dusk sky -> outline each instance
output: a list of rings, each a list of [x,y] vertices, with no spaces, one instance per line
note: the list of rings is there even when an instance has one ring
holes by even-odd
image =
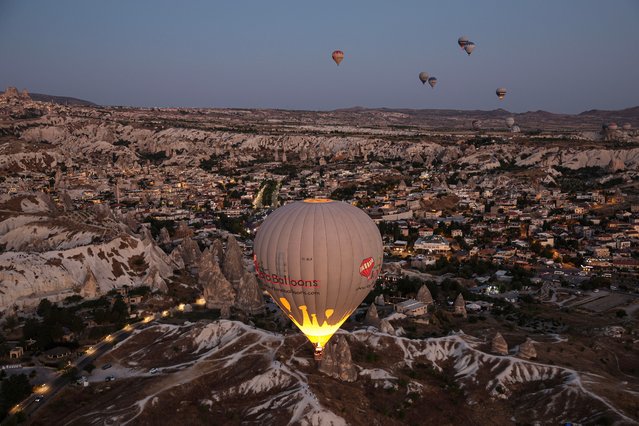
[[[590,109],[620,109],[639,105],[639,0],[600,1],[588,0],[542,1],[314,1],[159,1],[155,0],[65,1],[0,0],[0,87],[14,86],[34,92],[77,97],[105,105],[274,108],[322,110],[357,106],[401,108],[506,109],[516,112],[541,109],[556,112],[575,113]],[[467,56],[456,43],[461,34],[478,44],[472,56]],[[417,80],[421,70],[439,78],[435,90]],[[343,49],[346,58],[338,68],[331,59],[332,50]],[[509,90],[506,99],[500,102],[494,92],[501,85]]]

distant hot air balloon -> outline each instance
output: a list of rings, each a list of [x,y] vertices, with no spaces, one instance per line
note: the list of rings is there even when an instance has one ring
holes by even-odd
[[[473,120],[472,123],[472,128],[475,130],[480,130],[481,128],[481,121],[479,120]]]
[[[378,228],[365,212],[347,203],[325,199],[308,199],[283,206],[268,216],[258,230],[254,243],[254,260],[257,277],[262,288],[307,337],[314,346],[316,358],[321,358],[322,350],[331,337],[348,318],[374,286],[383,261],[383,244]]]
[[[336,63],[339,67],[339,65],[344,58],[344,53],[340,50],[335,50],[332,54],[332,58]]]
[[[516,125],[515,125],[511,127],[511,132],[514,133],[520,133],[521,131],[520,127]]]
[[[614,122],[610,122],[608,125],[608,129],[613,131],[618,129],[618,125]]]
[[[513,126],[515,122],[514,118],[512,117],[507,117],[505,120],[506,123],[509,128]]]
[[[428,82],[432,89],[433,88],[434,88],[437,83],[437,78],[435,77],[430,77],[429,79],[428,77]]]
[[[496,94],[500,100],[504,99],[505,96],[507,92],[505,88],[499,88],[496,90]]]
[[[476,46],[474,42],[469,41],[464,45],[464,49],[469,56],[474,50]]]
[[[429,77],[429,74],[426,72],[420,72],[419,74],[419,78],[422,83],[424,84],[428,81]]]
[[[463,49],[464,49],[466,45],[469,41],[467,37],[465,36],[463,36],[458,39],[458,45]]]
[[[622,129],[626,131],[631,130],[632,127],[630,123],[625,123],[622,125]]]

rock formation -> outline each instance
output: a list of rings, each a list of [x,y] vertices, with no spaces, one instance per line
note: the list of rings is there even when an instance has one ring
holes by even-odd
[[[501,355],[508,355],[508,347],[507,343],[502,335],[498,331],[491,341],[491,352]]]
[[[352,361],[350,349],[346,340],[343,336],[337,336],[336,343],[328,343],[324,350],[323,358],[319,366],[319,371],[331,377],[347,382],[354,382],[357,378],[357,371]]]
[[[380,296],[375,297],[375,299],[374,303],[379,306],[384,306],[385,304],[385,302],[383,294],[378,295]]]
[[[378,327],[378,329],[380,325],[380,321],[379,318],[375,304],[371,304],[368,309],[364,320],[364,324],[370,326]]]
[[[165,245],[163,244],[167,244],[171,243],[171,238],[168,231],[166,227],[162,227],[159,234],[159,243]]]
[[[517,354],[520,358],[527,359],[535,359],[537,356],[536,349],[534,348],[533,341],[529,338],[527,338],[525,342],[524,342],[519,346],[519,350]]]
[[[237,289],[240,281],[244,273],[244,269],[242,249],[240,247],[237,241],[233,235],[229,235],[227,242],[227,249],[224,257],[222,269],[225,276],[235,289]]]
[[[245,271],[240,281],[237,291],[237,295],[235,305],[237,308],[249,314],[254,314],[261,313],[264,309],[264,300],[255,276],[252,272]]]
[[[154,266],[149,271],[147,275],[142,282],[142,285],[147,286],[153,291],[158,291],[162,293],[168,293],[168,287],[164,279],[160,275],[158,271]]]
[[[218,264],[222,264],[224,259],[224,251],[222,241],[219,239],[215,239],[210,246],[209,249],[218,262]]]
[[[380,323],[380,331],[391,335],[395,335],[395,331],[393,327],[387,319],[382,319]]]
[[[418,291],[416,299],[421,302],[427,305],[432,305],[433,303],[433,299],[431,294],[427,286],[426,285],[422,285]]]
[[[230,312],[230,307],[234,304],[236,295],[235,291],[232,286],[221,271],[217,262],[211,260],[214,258],[208,254],[206,263],[201,261],[198,275],[202,281],[203,291],[203,296],[206,301],[206,305],[208,309],[216,308],[224,310],[226,312]]]
[[[181,247],[179,246],[175,248],[174,248],[169,256],[170,261],[174,268],[175,269],[183,269],[185,266],[184,261],[182,255]]]
[[[201,255],[200,249],[198,245],[194,240],[189,237],[183,238],[183,240],[179,247],[180,247],[180,252],[185,265],[185,266],[189,267],[195,265],[198,261]]]
[[[98,297],[101,293],[99,285],[95,276],[92,270],[88,268],[88,270],[83,283],[80,289],[80,296],[87,299],[92,299]]]
[[[184,238],[182,239],[189,237],[189,238],[193,236],[193,231],[189,228],[187,223],[185,221],[181,221],[178,225],[177,229],[175,230],[175,234],[174,234],[176,238]]]
[[[465,306],[465,301],[461,293],[457,296],[457,297],[454,303],[454,314],[456,315],[460,315],[464,318],[467,318],[467,314]]]

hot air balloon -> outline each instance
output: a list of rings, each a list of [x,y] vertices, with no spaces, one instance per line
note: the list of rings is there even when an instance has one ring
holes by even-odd
[[[332,54],[332,58],[336,63],[339,66],[344,57],[344,53],[340,50],[335,50]]]
[[[512,117],[507,117],[505,120],[506,123],[509,128],[513,126],[515,122],[514,118]]]
[[[466,45],[469,41],[467,37],[465,36],[463,36],[458,39],[458,45],[463,49],[464,49]]]
[[[464,49],[469,56],[472,53],[476,46],[474,42],[469,41],[464,45]]]
[[[496,90],[496,94],[500,100],[504,99],[505,96],[507,92],[505,88],[499,88]]]
[[[473,120],[472,123],[472,128],[475,130],[480,130],[481,128],[481,121],[479,120]]]
[[[432,89],[433,88],[434,88],[437,83],[437,78],[435,77],[430,77],[429,79],[428,77],[428,82]]]
[[[514,133],[520,133],[521,131],[520,127],[516,125],[515,125],[511,127],[511,132]]]
[[[383,258],[382,240],[376,224],[361,210],[347,203],[325,199],[308,199],[283,206],[268,216],[258,230],[254,243],[254,264],[260,286],[307,337],[314,347],[316,359],[321,359],[323,348],[332,336],[359,305],[373,287],[380,271]]]
[[[429,77],[429,74],[426,72],[420,72],[419,74],[419,78],[422,83],[424,84],[428,81]]]
[[[627,131],[631,130],[632,127],[630,123],[625,123],[622,125],[622,129],[626,131]]]

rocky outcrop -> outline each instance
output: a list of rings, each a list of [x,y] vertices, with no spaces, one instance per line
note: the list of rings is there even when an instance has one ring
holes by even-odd
[[[536,350],[531,339],[527,338],[525,342],[520,345],[517,355],[521,358],[526,359],[535,359],[537,356]]]
[[[227,248],[224,257],[222,270],[225,276],[235,289],[238,289],[240,281],[244,273],[244,267],[242,250],[237,241],[233,235],[229,235],[227,242]]]
[[[235,303],[236,293],[232,286],[221,271],[219,266],[208,251],[206,261],[200,262],[198,274],[202,283],[203,291],[203,296],[206,302],[207,308],[213,309],[217,308],[230,313],[230,307]]]
[[[395,330],[388,320],[386,319],[382,319],[380,323],[380,330],[382,333],[386,333],[391,335],[395,335]]]
[[[209,248],[210,251],[216,259],[219,265],[223,264],[224,258],[224,250],[222,242],[220,239],[215,239],[211,244]]]
[[[249,314],[257,314],[263,312],[264,308],[264,300],[255,276],[252,272],[245,271],[238,286],[235,306],[242,311]]]
[[[465,305],[465,301],[461,293],[457,296],[457,297],[454,303],[454,314],[457,315],[464,317],[462,318],[467,318],[467,313]]]
[[[170,261],[174,268],[175,269],[183,269],[185,266],[184,260],[182,256],[182,251],[180,246],[174,248],[169,256]]]
[[[378,306],[384,306],[385,304],[385,302],[383,294],[378,295],[380,296],[375,297],[374,303]]]
[[[158,240],[160,244],[166,245],[171,243],[171,238],[168,231],[166,227],[162,227],[160,231]]]
[[[168,293],[168,287],[166,282],[160,275],[157,269],[153,267],[149,271],[147,275],[143,280],[142,285],[149,287],[153,291],[157,291],[163,293]]]
[[[502,335],[498,331],[491,341],[491,352],[501,355],[508,355],[508,346],[506,341]]]
[[[432,305],[433,303],[433,299],[430,291],[426,285],[422,285],[418,291],[416,299],[421,302],[427,305]]]
[[[93,299],[100,296],[101,292],[95,276],[91,269],[88,269],[86,276],[82,285],[80,289],[80,296],[86,299]]]
[[[364,320],[364,324],[368,326],[378,327],[379,329],[380,324],[380,320],[378,314],[375,304],[371,304],[368,309]]]
[[[185,221],[181,221],[176,229],[174,234],[176,238],[180,238],[184,239],[187,238],[191,238],[193,235],[193,231],[189,228],[187,223]]]
[[[199,260],[201,253],[200,249],[198,245],[194,240],[189,237],[185,237],[179,247],[182,259],[183,259],[185,266],[190,267],[196,265]]]
[[[321,372],[331,377],[347,382],[353,382],[357,380],[357,371],[352,361],[350,349],[346,340],[343,336],[337,336],[336,343],[328,343],[324,350],[323,357],[318,369]]]

